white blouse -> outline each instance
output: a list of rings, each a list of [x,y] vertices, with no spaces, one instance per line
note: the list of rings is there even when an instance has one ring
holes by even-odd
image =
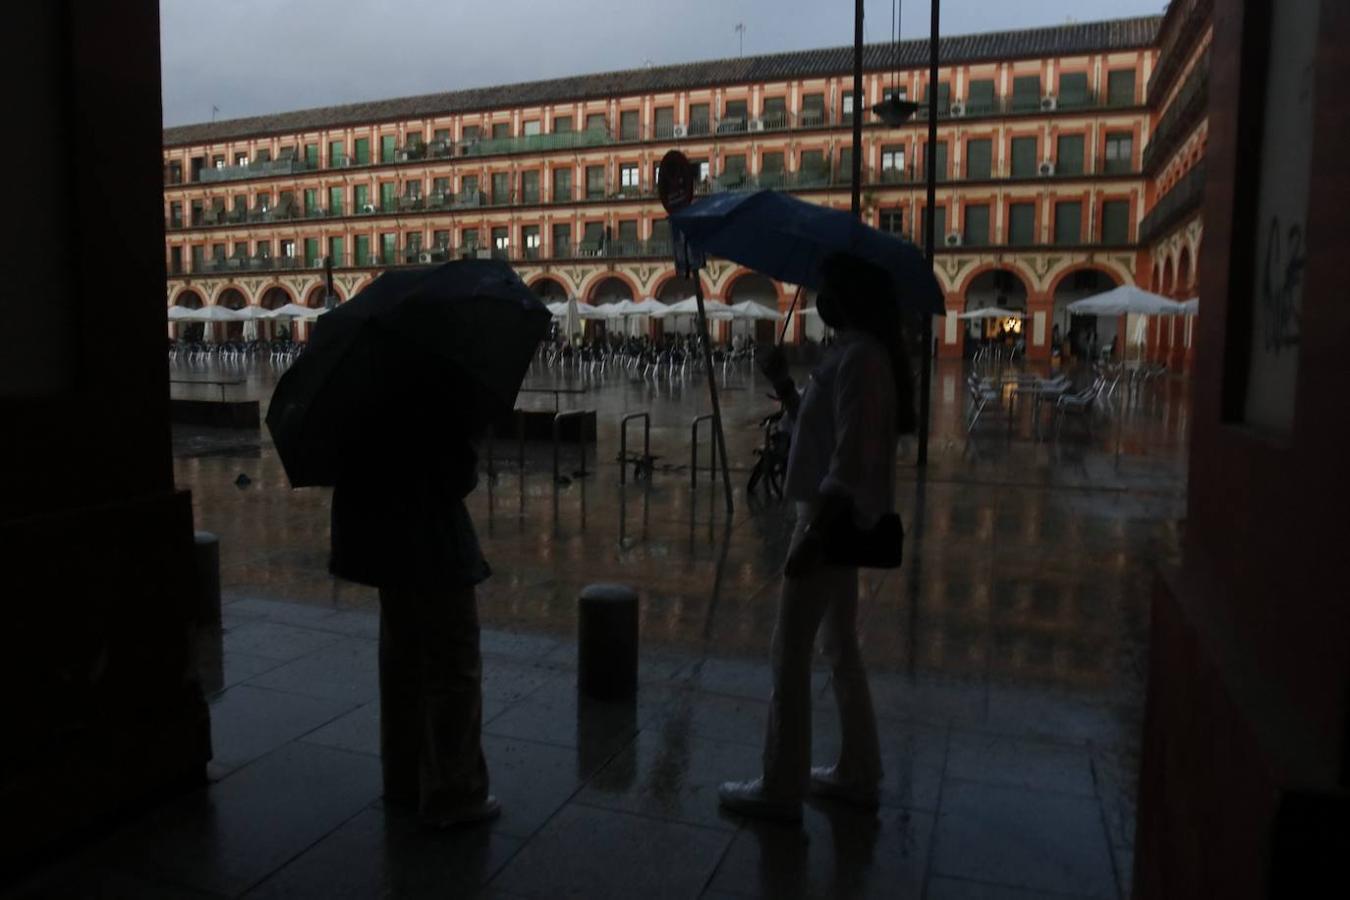
[[[785,486],[786,499],[813,504],[825,495],[846,497],[853,501],[858,527],[870,527],[884,514],[894,511],[897,448],[895,383],[889,353],[879,340],[864,332],[844,328],[820,364],[813,371],[799,407],[793,432]]]

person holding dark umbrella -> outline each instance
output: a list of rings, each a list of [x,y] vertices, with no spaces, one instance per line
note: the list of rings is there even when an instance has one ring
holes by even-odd
[[[385,273],[357,297],[320,317],[308,350],[278,383],[267,420],[292,485],[333,484],[330,571],[336,576],[379,588],[381,615],[380,646],[381,739],[385,800],[417,810],[424,825],[446,827],[483,821],[499,814],[481,744],[481,661],[475,587],[490,575],[463,499],[477,485],[475,442],[494,418],[510,409],[537,344],[546,335],[550,314],[504,262],[471,260],[425,269]]]

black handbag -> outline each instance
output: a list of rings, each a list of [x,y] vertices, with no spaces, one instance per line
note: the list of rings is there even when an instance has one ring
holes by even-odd
[[[838,515],[825,530],[823,545],[824,559],[828,564],[853,567],[891,569],[902,565],[904,532],[902,521],[897,513],[885,513],[870,530],[857,527],[853,514]]]

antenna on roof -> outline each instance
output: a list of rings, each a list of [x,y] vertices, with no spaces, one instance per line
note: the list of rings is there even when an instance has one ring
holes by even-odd
[[[214,122],[219,112],[219,107],[213,104],[211,107],[211,121]]]
[[[738,33],[739,55],[743,57],[743,39],[746,28],[743,22],[738,22],[735,26],[734,30]]]

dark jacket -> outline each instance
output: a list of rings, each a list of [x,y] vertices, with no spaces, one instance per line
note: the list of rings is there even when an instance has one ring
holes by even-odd
[[[486,579],[491,574],[462,499],[477,485],[476,455],[466,438],[455,438],[445,441],[427,435],[425,439],[367,455],[365,462],[338,479],[332,499],[330,572],[341,578],[378,587],[431,588],[472,586]]]

